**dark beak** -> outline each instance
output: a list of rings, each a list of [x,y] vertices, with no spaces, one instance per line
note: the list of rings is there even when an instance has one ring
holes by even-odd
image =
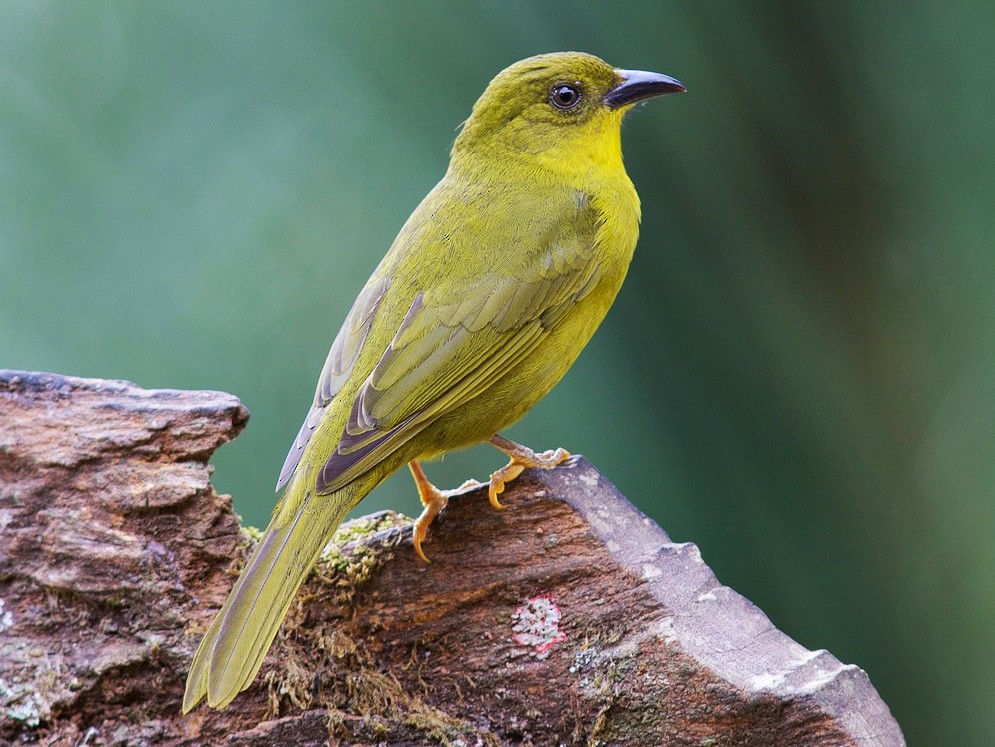
[[[632,70],[624,70],[620,69],[615,71],[621,78],[621,82],[604,96],[604,102],[610,109],[616,109],[633,104],[646,99],[667,94],[685,92],[685,87],[678,81],[671,77],[660,73]]]

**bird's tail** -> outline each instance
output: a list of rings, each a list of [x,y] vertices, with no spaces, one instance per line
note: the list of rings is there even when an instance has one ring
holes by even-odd
[[[256,547],[226,601],[202,640],[191,664],[183,700],[183,713],[188,712],[206,697],[209,706],[222,709],[253,681],[299,586],[348,512],[371,487],[354,483],[333,494],[317,495],[305,487],[314,484],[300,473],[287,488],[262,539]]]

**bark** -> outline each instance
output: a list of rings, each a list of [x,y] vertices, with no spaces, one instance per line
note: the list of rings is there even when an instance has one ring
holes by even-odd
[[[551,471],[526,471],[504,494],[507,510],[494,512],[479,489],[454,498],[433,526],[425,546],[433,562],[426,566],[413,554],[409,520],[387,511],[349,523],[301,590],[255,683],[223,712],[201,707],[181,717],[180,703],[186,668],[197,642],[229,590],[252,537],[240,527],[228,496],[217,496],[209,481],[211,452],[240,433],[249,414],[234,396],[217,392],[147,391],[126,383],[6,371],[0,380],[0,742],[53,745],[376,744],[399,745],[903,745],[902,733],[863,671],[822,651],[808,651],[774,628],[759,608],[718,582],[692,543],[675,544],[580,456]]]

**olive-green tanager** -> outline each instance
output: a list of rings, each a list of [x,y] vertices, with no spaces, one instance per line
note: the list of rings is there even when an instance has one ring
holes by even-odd
[[[562,450],[538,454],[496,435],[531,409],[561,379],[600,324],[621,287],[637,241],[641,205],[623,164],[619,129],[625,112],[643,99],[685,90],[678,80],[656,73],[615,69],[597,57],[580,53],[555,53],[528,58],[505,69],[488,86],[455,140],[447,173],[417,207],[358,296],[334,340],[319,378],[314,401],[283,467],[277,488],[286,487],[264,534],[194,656],[182,705],[186,713],[205,697],[211,707],[224,707],[253,681],[300,584],[347,513],[376,486],[403,465],[410,464],[425,508],[413,531],[418,555],[428,526],[447,498],[427,481],[418,461],[488,440],[513,460],[491,477],[490,501],[526,466],[552,467],[568,455]]]

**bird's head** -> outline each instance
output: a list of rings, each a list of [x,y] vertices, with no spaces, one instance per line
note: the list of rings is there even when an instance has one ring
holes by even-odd
[[[453,159],[478,158],[490,153],[502,158],[526,153],[550,164],[566,159],[582,169],[588,160],[621,162],[620,125],[624,113],[637,103],[648,98],[686,90],[676,79],[657,73],[617,69],[597,57],[585,53],[564,52],[535,56],[513,64],[495,77],[478,100],[453,147]]]

